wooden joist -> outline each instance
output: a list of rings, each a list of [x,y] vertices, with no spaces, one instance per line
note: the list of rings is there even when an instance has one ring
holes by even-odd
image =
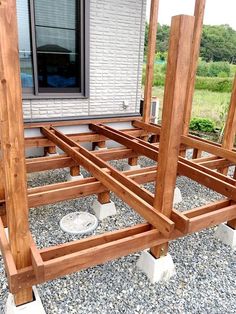
[[[42,133],[55,143],[59,147],[93,175],[97,179],[129,205],[133,208],[142,216],[165,235],[169,235],[174,229],[174,223],[163,215],[155,210],[154,208],[141,198],[141,195],[145,196],[147,193],[133,182],[109,165],[75,142],[55,129],[51,130],[42,127]],[[111,169],[111,171],[116,178],[113,177],[108,173],[102,170],[102,168],[106,168]],[[127,186],[117,180],[118,176],[123,182],[129,182]],[[136,192],[130,190],[130,186],[135,189]],[[140,194],[135,194],[138,190]]]

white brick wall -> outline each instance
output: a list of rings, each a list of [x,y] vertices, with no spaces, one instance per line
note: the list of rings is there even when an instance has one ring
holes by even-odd
[[[139,112],[139,105],[141,93],[141,81],[145,24],[146,0],[91,0],[90,17],[90,94],[89,99],[44,99],[24,100],[23,104],[24,108],[24,115],[25,119],[62,118],[94,115],[119,114]],[[124,111],[123,104],[125,100],[128,104],[128,108]]]

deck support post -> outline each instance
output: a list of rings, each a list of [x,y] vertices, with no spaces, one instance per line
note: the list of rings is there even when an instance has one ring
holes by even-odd
[[[132,158],[128,158],[128,163],[126,166],[125,164],[124,171],[132,170],[136,170],[141,168],[139,164],[138,166],[138,157],[130,157]]]
[[[200,46],[203,26],[203,22],[206,2],[206,0],[196,0],[195,5],[195,9],[194,13],[195,19],[194,31],[192,49],[191,55],[191,59],[188,76],[188,82],[186,90],[185,106],[184,111],[184,118],[183,135],[188,135],[189,131],[189,126],[191,118],[192,106],[193,101],[195,84],[196,74],[198,64],[198,60],[200,51]],[[198,156],[202,153],[198,150],[195,150],[194,155]],[[185,157],[186,150],[181,151],[181,156]]]
[[[155,53],[156,51],[156,38],[157,34],[158,18],[159,0],[152,0],[151,2],[150,17],[149,27],[148,44],[147,61],[146,68],[146,79],[145,83],[144,100],[143,116],[143,120],[146,124],[150,122],[151,109],[152,97],[152,90],[154,74]]]
[[[102,220],[108,217],[112,216],[116,214],[116,208],[114,202],[110,200],[110,193],[108,192],[103,192],[98,194],[98,199],[94,201],[92,207],[95,213],[97,218],[100,220]]]
[[[234,147],[236,131],[236,74],[235,76],[233,88],[230,104],[228,115],[225,128],[223,140],[222,145],[223,148],[230,150],[232,150]],[[229,245],[231,242],[231,247],[236,248],[236,219],[235,219],[231,221],[228,221],[227,226],[219,226],[216,232],[216,236],[222,240],[225,244],[227,241],[227,236],[228,234],[228,239]],[[223,167],[225,168],[221,168],[219,172],[223,173],[223,174],[227,175],[228,171],[228,167]],[[236,177],[236,169],[235,167],[234,178]],[[220,232],[225,229],[225,233]],[[232,229],[234,230],[227,229],[227,227]]]
[[[95,150],[103,150],[107,149],[106,145],[106,141],[99,141],[101,142],[97,142],[93,143],[94,149]]]
[[[156,189],[154,201],[154,208],[158,211],[162,212],[165,216],[170,217],[172,213],[177,174],[179,152],[183,127],[184,106],[185,92],[187,86],[188,80],[189,67],[191,59],[191,53],[193,33],[194,23],[194,17],[181,15],[172,18],[170,37],[170,41],[166,80],[163,109],[162,122],[159,151],[157,176],[156,183]],[[155,259],[159,259],[164,256],[166,260],[170,258],[167,254],[168,248],[168,242],[161,245],[157,246],[151,248],[150,253]],[[167,270],[163,267],[162,274],[157,276],[155,280],[163,280]],[[174,267],[169,265],[170,269],[169,277],[174,274]],[[143,270],[148,276],[148,263],[145,267],[143,263]],[[160,264],[151,263],[154,267]],[[142,254],[140,259],[144,258]]]
[[[3,172],[6,207],[9,235],[9,243],[16,267],[18,270],[31,265],[31,256],[30,251],[31,241],[28,222],[28,208],[27,185],[25,161],[23,120],[22,105],[22,99],[20,73],[20,69],[18,53],[18,40],[16,6],[16,1],[11,0],[0,2],[0,105],[0,122],[1,148],[3,167]],[[32,287],[25,288],[23,286],[21,291],[14,295],[15,305],[19,305],[30,302],[33,300]]]
[[[74,166],[70,168],[70,172],[68,176],[68,181],[72,181],[79,180],[83,179],[83,175],[82,175],[80,170],[80,166]]]
[[[4,184],[3,179],[3,173],[2,162],[0,159],[0,200],[4,200],[5,198]],[[5,229],[6,227],[7,229],[7,217],[5,213],[3,216],[1,216],[2,221]]]

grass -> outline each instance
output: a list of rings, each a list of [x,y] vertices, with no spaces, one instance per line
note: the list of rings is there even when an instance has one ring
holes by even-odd
[[[214,121],[216,125],[216,127],[221,128],[224,123],[225,112],[226,114],[230,100],[230,93],[225,93],[213,92],[205,90],[196,90],[195,93],[193,102],[192,117],[197,117],[208,118]],[[161,119],[162,106],[164,91],[164,87],[153,87],[153,96],[157,96],[160,100],[160,117]]]

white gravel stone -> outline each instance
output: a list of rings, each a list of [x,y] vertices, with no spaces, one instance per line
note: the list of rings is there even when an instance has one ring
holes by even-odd
[[[171,313],[178,314],[236,314],[236,252],[216,239],[214,227],[171,242],[169,250],[176,268],[177,274],[167,282],[152,284],[148,281],[146,276],[135,266],[141,253],[136,253],[89,269],[48,282],[38,286],[42,302],[47,314],[85,314],[89,313],[98,314],[116,314],[120,313],[129,314],[167,314]],[[92,196],[75,200],[35,208],[30,210],[30,229],[39,248],[50,246],[86,237],[65,234],[59,227],[60,219],[72,210],[89,212],[93,214],[91,206],[96,197]],[[174,207],[181,211],[203,205],[209,202],[222,198],[220,195],[184,177],[178,177],[177,186],[181,189],[183,201]],[[112,200],[116,204],[117,214],[99,222],[98,228],[91,234],[98,234],[131,226],[144,221],[137,213],[112,194]],[[66,181],[68,170],[55,170],[35,175],[29,179],[28,186],[36,186]],[[0,255],[0,313],[4,313],[4,308],[8,294],[8,288],[2,259]],[[139,163],[142,167],[155,165],[148,159],[139,157]],[[127,160],[110,163],[121,171]],[[145,187],[150,191],[154,192],[154,184],[146,184]],[[82,170],[83,177],[88,177],[88,173]]]

